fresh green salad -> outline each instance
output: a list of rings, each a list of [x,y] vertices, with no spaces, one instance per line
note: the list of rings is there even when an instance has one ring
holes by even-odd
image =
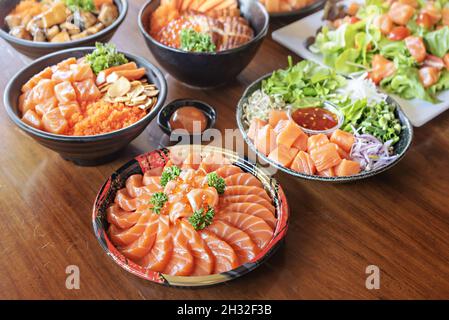
[[[210,35],[198,32],[192,29],[183,29],[181,32],[181,44],[180,48],[185,51],[194,52],[216,52],[216,45],[214,44]]]
[[[422,0],[400,0],[395,2],[379,0],[366,0],[364,5],[351,4],[342,9],[340,14],[328,18],[328,23],[317,35],[314,42],[309,48],[312,52],[322,54],[324,62],[338,72],[346,75],[361,72],[367,72],[368,76],[375,84],[379,85],[387,92],[396,94],[403,98],[408,99],[418,98],[435,103],[439,102],[436,96],[438,92],[449,89],[449,0],[426,1]]]
[[[118,66],[129,62],[124,55],[120,53],[118,53],[116,48],[113,44],[105,43],[107,44],[100,43],[96,43],[96,49],[90,54],[86,55],[86,60],[90,65],[95,74],[97,74],[103,70],[107,69],[114,66]]]

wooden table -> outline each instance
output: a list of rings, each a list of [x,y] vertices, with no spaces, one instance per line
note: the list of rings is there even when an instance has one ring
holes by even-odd
[[[336,185],[302,181],[278,172],[277,177],[282,184],[290,201],[291,214],[289,230],[285,244],[267,263],[241,278],[223,285],[201,289],[183,289],[169,288],[144,281],[124,271],[105,255],[94,236],[91,223],[91,210],[96,193],[107,177],[117,168],[136,155],[154,149],[167,140],[154,122],[126,150],[117,161],[97,167],[79,167],[65,161],[57,154],[39,145],[17,128],[8,118],[3,107],[0,112],[0,257],[0,298],[63,299],[72,298],[105,299],[274,299],[333,298],[449,298],[449,113],[444,114],[425,126],[416,129],[413,147],[399,165],[380,176],[356,183]],[[169,90],[167,101],[183,97],[194,97],[213,104],[218,112],[217,128],[236,128],[235,117],[236,104],[245,87],[259,77],[286,64],[289,51],[274,42],[268,36],[257,56],[235,82],[217,89],[206,91],[187,88],[167,74]],[[137,12],[144,0],[132,0],[127,18],[112,40],[120,48],[154,61],[137,29]],[[31,61],[0,41],[0,87],[2,92],[8,80],[22,67]],[[368,290],[365,286],[367,265],[376,265],[381,269],[380,290]],[[80,270],[81,287],[78,291],[65,289],[67,265],[77,265]],[[281,26],[282,22],[274,22],[275,27]]]

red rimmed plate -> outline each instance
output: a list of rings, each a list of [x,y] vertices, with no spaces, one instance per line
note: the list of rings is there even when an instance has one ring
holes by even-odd
[[[279,183],[254,164],[243,159],[233,152],[223,149],[209,146],[185,145],[155,150],[139,156],[128,162],[111,175],[99,191],[94,204],[92,220],[95,234],[100,244],[107,254],[121,267],[134,275],[153,282],[170,286],[192,287],[213,285],[231,280],[241,276],[253,270],[269,258],[279,247],[287,232],[289,212],[287,201],[284,193]],[[277,224],[272,239],[264,249],[260,251],[253,260],[227,272],[205,276],[173,276],[145,269],[122,255],[109,239],[106,231],[109,225],[106,216],[106,210],[114,200],[117,191],[125,186],[126,179],[133,174],[142,174],[153,169],[163,167],[172,155],[180,156],[192,151],[203,154],[220,152],[235,165],[240,167],[243,171],[251,173],[259,179],[270,196],[276,209]]]

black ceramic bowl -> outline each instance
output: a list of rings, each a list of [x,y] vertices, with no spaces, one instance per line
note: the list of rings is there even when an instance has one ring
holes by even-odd
[[[269,19],[268,13],[262,4],[257,1],[243,0],[239,1],[241,10],[243,15],[249,22],[254,31],[255,36],[252,40],[240,47],[215,53],[196,53],[184,51],[163,45],[150,36],[148,29],[151,14],[159,5],[161,1],[155,0],[150,0],[144,5],[139,14],[138,20],[139,28],[144,37],[146,44],[160,65],[174,77],[180,81],[189,85],[197,87],[215,87],[230,81],[236,77],[249,63],[256,53],[268,31]]]
[[[167,92],[167,85],[164,77],[160,70],[145,59],[123,52],[126,57],[131,61],[135,61],[139,67],[144,67],[147,71],[146,76],[149,82],[154,83],[160,90],[157,103],[153,108],[146,116],[130,126],[113,132],[91,136],[67,136],[54,134],[36,129],[26,124],[19,118],[18,101],[22,85],[34,75],[44,69],[45,67],[53,65],[69,57],[81,57],[93,51],[94,47],[83,47],[70,49],[47,55],[35,61],[20,71],[11,79],[6,88],[4,94],[4,105],[9,116],[15,124],[42,145],[57,152],[65,159],[70,160],[80,165],[94,165],[112,160],[116,154],[140,134],[157,114],[164,103]]]
[[[32,58],[36,58],[53,52],[76,47],[82,47],[94,45],[97,42],[108,42],[112,37],[120,25],[124,21],[128,8],[128,0],[113,0],[119,11],[119,16],[110,26],[93,35],[77,40],[61,43],[39,42],[32,42],[34,41],[20,39],[9,35],[7,26],[5,22],[5,18],[21,0],[0,0],[0,36],[8,42],[14,48],[21,53]]]
[[[161,109],[159,113],[157,118],[158,124],[162,131],[168,135],[171,135],[172,131],[169,122],[172,115],[176,110],[182,107],[187,106],[192,106],[197,108],[201,110],[205,115],[207,119],[207,125],[205,130],[212,128],[214,126],[216,119],[216,112],[214,108],[208,104],[204,102],[198,100],[186,99],[179,99],[169,103]]]

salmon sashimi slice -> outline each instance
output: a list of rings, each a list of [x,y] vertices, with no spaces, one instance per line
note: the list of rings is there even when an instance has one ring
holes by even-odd
[[[199,233],[201,237],[204,241],[215,259],[214,273],[220,273],[229,271],[234,269],[238,267],[240,263],[236,254],[233,248],[228,244],[222,240],[213,233],[206,230],[201,230]]]
[[[41,129],[43,128],[43,124],[41,120],[41,117],[34,111],[30,109],[26,111],[22,118],[22,121],[31,126],[37,129]]]
[[[293,143],[297,140],[298,137],[305,134],[302,130],[294,121],[290,120],[288,120],[285,126],[277,136],[276,141],[278,146],[283,145],[288,148],[292,147]]]
[[[170,232],[171,232],[173,241],[173,249],[172,254],[167,264],[162,272],[168,274],[178,276],[190,276],[194,268],[194,258],[189,249],[188,244],[188,240],[179,226],[173,225]]]
[[[158,229],[158,221],[159,223],[158,215],[147,212],[143,214],[148,214],[150,217],[142,234],[137,240],[130,244],[120,249],[121,253],[125,256],[130,259],[136,260],[141,258],[149,253],[155,242],[156,237]]]
[[[199,168],[201,161],[201,155],[198,153],[189,153],[182,163],[182,164],[181,168],[184,169],[188,169],[188,168],[196,170]]]
[[[214,258],[210,250],[204,241],[197,232],[188,221],[181,219],[180,226],[185,236],[188,240],[189,249],[193,256],[195,261],[195,265],[193,270],[191,274],[193,276],[199,276],[212,274],[214,270],[215,264]]]
[[[279,121],[284,120],[288,120],[289,118],[287,112],[279,110],[272,109],[269,113],[269,125],[273,128],[275,128]]]
[[[126,188],[122,189],[118,191],[114,200],[114,203],[118,204],[123,210],[128,211],[135,211],[137,206],[136,201],[136,199],[130,196],[126,189]]]
[[[268,158],[281,165],[287,167],[289,167],[299,150],[295,148],[289,148],[282,144],[280,144],[269,154]]]
[[[206,205],[211,207],[215,207],[218,204],[219,198],[216,188],[211,187],[200,189],[193,189],[187,194],[187,198],[193,211],[198,210],[202,208]]]
[[[339,129],[336,129],[332,134],[330,138],[330,141],[338,146],[342,149],[347,153],[349,153],[355,141],[355,138],[351,133],[343,131]]]
[[[217,175],[223,178],[226,178],[230,176],[236,174],[244,172],[242,170],[242,169],[234,165],[226,165],[217,169],[215,172]]]
[[[68,130],[68,123],[66,119],[64,117],[59,108],[53,108],[45,113],[42,118],[43,125],[46,131],[56,134],[62,134]]]
[[[258,130],[257,135],[254,141],[255,146],[257,150],[267,156],[270,152],[276,148],[276,134],[272,127],[270,125],[266,125],[263,127],[259,129],[261,130]]]
[[[236,228],[225,222],[218,220],[214,220],[214,222],[206,228],[206,230],[212,232],[221,239],[227,242],[235,251],[241,263],[246,263],[253,260],[256,256],[259,251],[258,247],[251,239],[248,234],[243,231]]]
[[[135,62],[131,62],[117,66],[111,67],[102,71],[97,75],[96,82],[97,85],[101,85],[105,83],[107,79],[108,76],[112,73],[116,71],[127,70],[133,70],[137,69],[137,66]]]
[[[114,204],[108,208],[106,212],[107,220],[110,223],[115,225],[121,229],[126,229],[131,227],[135,225],[143,212],[134,211],[130,212],[122,209],[116,204]]]
[[[159,187],[163,187],[160,184],[160,182],[161,178],[159,174],[159,176],[155,176],[151,175],[147,172],[145,172],[144,176],[143,174],[142,184],[145,185],[158,185]]]
[[[54,89],[55,95],[58,101],[63,104],[66,103],[73,101],[76,101],[77,96],[75,90],[72,85],[69,81],[64,81],[60,83],[59,83],[54,86]]]
[[[268,124],[267,123],[267,122],[257,118],[252,119],[252,120],[247,134],[250,139],[254,141],[255,137],[256,137],[259,130],[261,128]]]
[[[244,202],[239,203],[229,203],[223,207],[223,212],[235,212],[253,215],[262,219],[272,228],[274,229],[277,221],[275,217],[273,212],[272,212],[264,206],[260,204],[256,203]]]
[[[168,210],[169,212],[169,217],[171,222],[175,224],[178,219],[186,218],[184,217],[190,217],[193,213],[192,209],[189,204],[186,203],[182,201],[178,201],[174,202],[170,199],[170,206]]]
[[[102,95],[92,79],[86,79],[86,80],[78,82],[73,82],[74,87],[77,95],[78,102],[89,102],[94,101]]]
[[[89,64],[85,63],[82,63],[78,64],[74,64],[70,66],[70,70],[72,71],[72,80],[76,82],[84,81],[85,80],[90,79],[95,80],[95,76]]]
[[[343,159],[338,165],[334,168],[336,176],[349,176],[358,174],[361,171],[360,164],[357,162],[350,160]]]
[[[233,175],[232,175],[225,178],[226,187],[227,186],[236,185],[253,186],[263,188],[261,181],[251,174],[249,173],[238,173]]]
[[[342,161],[337,151],[337,149],[333,143],[328,143],[323,145],[316,147],[310,151],[310,156],[316,167],[317,171],[324,171],[333,167],[337,165]]]
[[[211,152],[205,157],[203,159],[198,169],[201,170],[201,168],[204,172],[209,173],[215,171],[221,167],[225,165],[231,165],[230,160],[226,158],[223,154],[216,152]]]
[[[138,239],[142,234],[145,230],[147,226],[149,220],[152,215],[147,211],[141,215],[136,224],[130,228],[124,230],[119,228],[112,223],[109,228],[109,233],[111,241],[115,244],[119,246],[125,246],[130,244]]]
[[[309,154],[303,151],[300,151],[295,158],[291,166],[291,169],[298,172],[310,175],[314,175],[316,172],[316,168]]]
[[[168,216],[160,215],[159,218],[157,235],[156,237],[156,241],[151,250],[148,254],[138,261],[138,264],[145,268],[158,272],[163,272],[169,261],[172,255],[173,249],[173,243],[169,225],[169,220]]]
[[[250,186],[230,186],[225,189],[224,196],[245,195],[251,194],[259,196],[270,202],[272,201],[264,189],[258,187]]]
[[[125,183],[126,189],[129,195],[134,198],[137,197],[137,189],[142,188],[143,186],[143,176],[140,174],[136,174],[129,176]]]
[[[270,211],[273,215],[275,214],[275,210],[274,206],[270,202],[263,198],[259,196],[249,194],[251,195],[241,195],[227,196],[223,197],[220,199],[220,203],[224,205],[234,203],[251,203],[258,204],[264,207]]]
[[[23,93],[27,92],[33,88],[38,84],[40,80],[45,79],[51,79],[53,74],[53,72],[51,68],[50,67],[46,67],[46,68],[37,74],[32,77],[23,85],[21,89]]]
[[[327,136],[323,134],[316,134],[318,135],[313,135],[308,138],[307,146],[307,150],[309,153],[315,148],[322,145],[329,143],[329,140]]]
[[[254,215],[246,214],[238,212],[227,212],[218,215],[217,219],[224,221],[241,230],[247,233],[250,237],[253,242],[257,245],[259,249],[263,249],[271,240],[273,236],[273,229],[262,219]]]

